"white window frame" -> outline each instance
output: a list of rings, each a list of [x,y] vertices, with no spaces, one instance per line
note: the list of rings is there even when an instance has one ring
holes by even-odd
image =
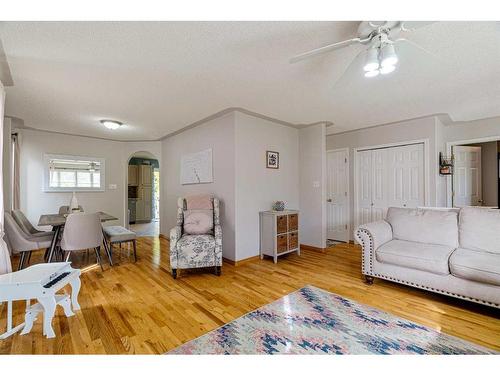
[[[44,154],[44,176],[43,191],[46,192],[101,192],[105,191],[105,158],[100,158],[85,156],[66,155],[60,154]],[[50,159],[64,159],[81,161],[85,161],[96,162],[100,163],[100,187],[50,187]]]

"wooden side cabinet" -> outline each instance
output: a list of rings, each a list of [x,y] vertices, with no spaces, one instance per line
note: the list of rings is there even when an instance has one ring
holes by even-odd
[[[300,256],[299,225],[299,211],[295,210],[287,210],[283,211],[264,211],[260,212],[260,256],[262,260],[265,255],[272,256],[276,264],[279,257],[284,254],[295,252]]]

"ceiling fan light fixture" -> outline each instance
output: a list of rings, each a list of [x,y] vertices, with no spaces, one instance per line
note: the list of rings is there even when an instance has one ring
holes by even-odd
[[[378,76],[380,72],[379,69],[374,70],[365,72],[365,77],[370,78]]]
[[[375,71],[380,68],[379,67],[378,52],[378,48],[371,48],[367,50],[366,54],[366,58],[364,68],[363,68],[365,72],[370,72]]]
[[[120,122],[113,120],[100,120],[100,123],[110,130],[115,130],[122,126],[124,124]]]
[[[391,43],[386,43],[381,49],[380,58],[381,56],[381,64],[382,68],[396,65],[398,61],[398,58],[395,51],[394,45]]]
[[[380,69],[380,73],[386,75],[384,74],[388,74],[392,72],[396,69],[395,65],[385,65]]]

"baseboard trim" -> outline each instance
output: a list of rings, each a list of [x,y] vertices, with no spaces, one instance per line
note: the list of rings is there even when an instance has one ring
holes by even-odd
[[[261,256],[257,255],[252,257],[236,261],[230,259],[224,258],[223,257],[223,261],[228,263],[234,266],[240,266],[247,263],[259,260]]]
[[[322,248],[309,245],[301,244],[300,245],[301,250],[310,250],[314,251],[325,252],[326,250],[326,248]]]

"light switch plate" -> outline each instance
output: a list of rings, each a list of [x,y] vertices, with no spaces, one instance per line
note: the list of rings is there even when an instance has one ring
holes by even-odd
[[[108,188],[111,190],[115,190],[117,189],[117,185],[115,184],[109,184]]]

